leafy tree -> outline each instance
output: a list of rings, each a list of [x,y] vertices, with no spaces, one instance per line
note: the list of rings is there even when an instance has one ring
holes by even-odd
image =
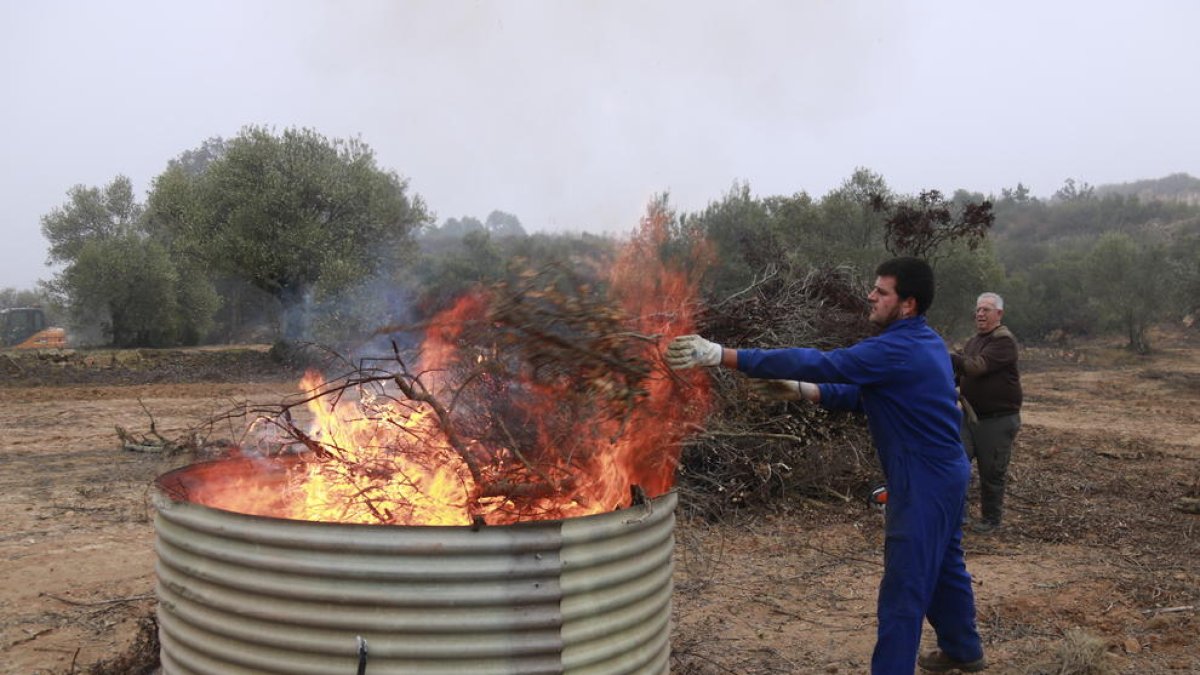
[[[1010,276],[1003,294],[1006,299],[1005,322],[1021,337],[1032,341],[1057,336],[1064,338],[1074,335],[1088,335],[1096,330],[1099,323],[1089,304],[1093,292],[1088,288],[1086,250],[1069,246],[1053,252],[1051,256],[1027,271]]]
[[[452,218],[447,219],[440,228],[437,228],[429,234],[444,238],[460,239],[471,233],[482,232],[488,232],[484,224],[474,217],[465,216],[462,219]]]
[[[765,204],[751,195],[749,184],[737,184],[719,201],[711,203],[699,214],[679,219],[670,207],[668,195],[661,195],[652,207],[664,210],[671,220],[690,230],[702,232],[715,247],[720,265],[711,270],[710,282],[715,293],[719,296],[738,291],[773,269],[777,269],[785,262],[784,249],[772,227],[771,218]]]
[[[1176,305],[1181,315],[1190,315],[1189,320],[1196,321],[1195,313],[1200,311],[1200,232],[1185,234],[1178,239],[1170,250],[1171,269],[1177,272],[1179,282],[1175,289]]]
[[[437,238],[459,240],[473,233],[484,233],[489,235],[494,239],[501,239],[513,237],[524,237],[528,236],[518,217],[512,214],[498,210],[493,210],[483,222],[473,216],[464,216],[460,218],[447,218],[440,227],[432,226],[421,231],[420,235],[426,239]]]
[[[176,259],[174,263],[177,273],[175,288],[175,302],[178,312],[176,323],[176,337],[181,344],[192,345],[207,341],[215,326],[214,315],[223,303],[207,271],[197,261]]]
[[[1055,192],[1054,198],[1063,201],[1081,201],[1095,198],[1095,188],[1086,182],[1077,183],[1074,178],[1067,178],[1061,188]]]
[[[415,272],[419,309],[422,315],[429,315],[446,306],[473,286],[489,283],[501,279],[505,270],[506,258],[486,230],[472,230],[457,241],[440,238],[435,239],[433,248],[423,254],[415,267]]]
[[[1028,203],[1032,198],[1030,191],[1024,184],[1019,182],[1015,188],[1003,188],[1001,194],[1001,201],[1018,204]]]
[[[47,306],[53,299],[45,289],[20,289],[9,287],[0,289],[0,309],[23,307]]]
[[[1102,236],[1088,254],[1087,278],[1092,291],[1093,303],[1099,317],[1109,325],[1121,329],[1128,337],[1128,348],[1139,353],[1146,353],[1151,349],[1145,331],[1154,322],[1163,318],[1169,306],[1170,282],[1165,271],[1167,263],[1166,248],[1155,244],[1139,244],[1124,233],[1109,233]]]
[[[1048,203],[1035,197],[1022,194],[1019,185],[1017,190],[1010,191],[1006,189],[1002,191],[1002,196],[995,204],[996,219],[989,233],[990,238],[998,244],[997,253],[1005,261],[1003,250],[1010,241],[1019,241],[1023,243],[1031,243],[1036,239],[1041,238],[1041,233],[1048,219],[1048,213],[1051,209]]]
[[[147,201],[145,220],[149,234],[167,249],[180,271],[178,303],[182,313],[181,336],[185,344],[213,338],[218,341],[239,341],[264,338],[262,334],[253,334],[257,327],[277,324],[279,313],[272,297],[252,287],[238,276],[206,264],[208,242],[194,234],[202,229],[199,223],[204,216],[199,196],[200,178],[211,163],[224,155],[226,144],[221,138],[205,140],[199,148],[186,151],[168,163],[167,169],[155,179]]]
[[[1021,183],[994,201],[982,194],[959,189],[949,200],[934,190],[912,197],[892,195],[881,177],[861,168],[840,187],[817,201],[802,192],[789,196],[753,197],[748,186],[741,183],[699,213],[679,216],[680,227],[700,228],[718,248],[718,264],[709,275],[717,299],[742,289],[770,268],[792,276],[809,268],[845,264],[867,273],[886,252],[930,257],[938,273],[940,291],[930,319],[951,336],[966,331],[975,296],[984,289],[1003,293],[1011,308],[1005,319],[1024,340],[1090,334],[1104,326],[1129,327],[1101,309],[1089,272],[1096,258],[1088,256],[1100,235],[1111,232],[1128,234],[1142,251],[1160,251],[1141,263],[1144,270],[1155,270],[1154,280],[1175,279],[1180,291],[1148,291],[1166,307],[1151,314],[1161,318],[1196,311],[1199,294],[1200,206],[1188,201],[1188,192],[1172,199],[1144,199],[1117,191],[1101,191],[1070,179],[1054,199],[1038,199]],[[1133,347],[1145,336],[1134,328]]]
[[[893,194],[882,177],[868,169],[860,167],[836,189],[826,195],[810,209],[803,209],[803,201],[793,204],[786,216],[781,212],[782,226],[790,232],[787,238],[789,250],[793,252],[793,259],[819,268],[847,263],[860,270],[872,270],[883,255],[884,216],[875,206],[878,202],[891,200]]]
[[[134,232],[126,232],[109,237],[97,238],[87,241],[56,281],[56,287],[70,298],[71,314],[77,323],[84,325],[98,323],[113,345],[119,347],[170,345],[178,340],[179,315],[175,292],[178,276],[164,248]]]
[[[873,205],[890,197],[892,193],[881,175],[860,166],[837,190],[826,197],[824,207],[828,209],[831,201],[839,201],[849,206],[853,211],[840,224],[839,231],[851,246],[859,248],[876,248],[884,231],[884,220],[879,215]]]
[[[74,328],[86,336],[88,326],[99,326],[103,337],[118,346],[155,346],[176,343],[182,332],[203,330],[208,304],[196,298],[188,304],[187,310],[193,314],[185,320],[179,313],[178,274],[164,247],[150,240],[143,227],[143,208],[134,198],[131,182],[125,176],[119,176],[103,188],[75,186],[68,193],[69,201],[42,217],[42,230],[50,245],[50,261],[64,264],[64,268],[47,287],[68,306]]]
[[[485,224],[487,231],[493,238],[522,237],[527,236],[526,232],[516,215],[497,210],[493,210],[487,217]]]
[[[764,226],[770,234],[763,234],[764,244],[777,248],[771,254],[790,267],[800,270],[813,266],[821,266],[831,259],[843,260],[847,257],[841,249],[841,243],[837,240],[826,236],[826,214],[822,209],[820,203],[803,191],[789,195],[768,196],[760,200],[765,216]],[[761,278],[766,270],[759,269],[756,274]]]
[[[228,148],[226,141],[220,137],[212,137],[202,142],[199,147],[182,152],[177,158],[170,161],[168,167],[172,169],[178,169],[187,176],[196,177],[204,173],[210,164],[223,156]]]
[[[103,189],[76,185],[68,191],[69,202],[65,205],[54,209],[42,218],[42,232],[50,244],[49,253],[50,263],[69,263],[79,256],[86,244],[92,241],[129,234],[137,229],[142,208],[134,199],[131,180],[120,174]]]
[[[287,129],[278,135],[262,127],[249,127],[212,151],[202,171],[191,176],[182,161],[171,167],[156,181],[154,197],[155,232],[180,250],[189,250],[210,270],[243,280],[269,294],[279,303],[282,315],[281,337],[291,341],[305,336],[307,325],[306,306],[319,286],[323,294],[337,293],[412,255],[410,234],[428,221],[422,200],[407,193],[408,185],[396,173],[379,168],[372,149],[359,139],[331,140],[309,129]]]
[[[1138,196],[1145,200],[1155,200],[1197,203],[1200,198],[1200,179],[1193,177],[1186,173],[1175,173],[1162,178],[1147,180],[1141,180],[1123,184],[1107,185],[1097,188],[1097,193],[1101,195],[1114,194],[1121,194]]]

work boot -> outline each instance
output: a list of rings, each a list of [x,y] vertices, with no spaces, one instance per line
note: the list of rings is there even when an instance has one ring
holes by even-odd
[[[968,662],[960,662],[952,659],[940,650],[935,650],[919,657],[917,663],[919,667],[928,672],[947,672],[955,670],[968,673],[979,672],[987,668],[986,658],[982,656],[976,660]]]
[[[1000,523],[998,522],[986,520],[981,520],[976,522],[971,526],[971,530],[975,533],[980,534],[991,534],[997,531],[1000,527]]]

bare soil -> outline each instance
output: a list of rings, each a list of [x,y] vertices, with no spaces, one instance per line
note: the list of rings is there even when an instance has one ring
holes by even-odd
[[[1181,497],[1200,497],[1200,340],[1179,334],[1158,336],[1161,349],[1149,357],[1136,357],[1105,343],[1078,349],[1030,349],[1023,356],[1027,401],[1013,462],[1006,524],[999,533],[967,536],[968,566],[975,578],[979,622],[994,673],[1200,673],[1200,517],[1174,508]],[[260,348],[229,353],[96,353],[90,361],[0,357],[0,673],[134,672],[153,612],[154,559],[149,490],[153,478],[194,458],[122,450],[113,427],[146,430],[152,413],[158,431],[168,438],[240,400],[276,402],[295,391],[296,374],[271,365]],[[787,516],[743,517],[722,523],[679,522],[677,544],[673,672],[681,673],[866,673],[875,634],[875,594],[882,566],[882,519],[859,502],[826,502],[806,501]],[[1076,629],[1096,637],[1101,646],[1091,671],[1065,667]]]
[[[1029,349],[1023,354],[1024,421],[1014,452],[1004,527],[997,534],[965,534],[968,567],[975,581],[978,620],[993,673],[1100,675],[1104,673],[1199,673],[1200,661],[1200,516],[1175,509],[1180,497],[1200,497],[1200,348],[1194,335],[1156,335],[1160,348],[1153,356],[1135,356],[1112,344],[1096,344],[1080,349]],[[809,503],[792,516],[712,525],[688,523],[678,528],[674,673],[867,673],[875,630],[875,597],[882,566],[882,519],[857,503]],[[1080,654],[1079,633],[1096,638],[1098,652]],[[931,628],[925,627],[924,649],[936,647]],[[973,515],[977,515],[977,487],[972,487]]]

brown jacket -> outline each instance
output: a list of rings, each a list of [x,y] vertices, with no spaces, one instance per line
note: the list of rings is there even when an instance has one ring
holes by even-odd
[[[1019,347],[1015,337],[1007,327],[1001,325],[989,333],[976,335],[967,342],[962,352],[950,355],[955,373],[959,380],[961,393],[979,417],[995,417],[1019,412],[1022,402],[1022,393],[1017,365]]]

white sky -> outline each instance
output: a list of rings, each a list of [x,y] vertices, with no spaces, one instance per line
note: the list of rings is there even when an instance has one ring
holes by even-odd
[[[1101,185],[1182,172],[1200,176],[1200,4],[1191,0],[1054,2],[731,1],[316,1],[126,1],[0,0],[0,287],[28,287],[49,276],[39,217],[64,203],[71,185],[103,186],[119,173],[131,177],[141,199],[169,159],[213,136],[233,137],[246,124],[311,127],[331,138],[358,135],[375,149],[381,165],[401,173],[441,220],[468,215],[483,219],[493,208],[515,213],[530,230],[625,231],[635,225],[650,195],[669,190],[678,209],[698,210],[744,179],[758,195],[829,192],[861,165],[880,173],[898,192],[964,188],[992,193],[1021,182],[1047,197],[1069,177]]]

